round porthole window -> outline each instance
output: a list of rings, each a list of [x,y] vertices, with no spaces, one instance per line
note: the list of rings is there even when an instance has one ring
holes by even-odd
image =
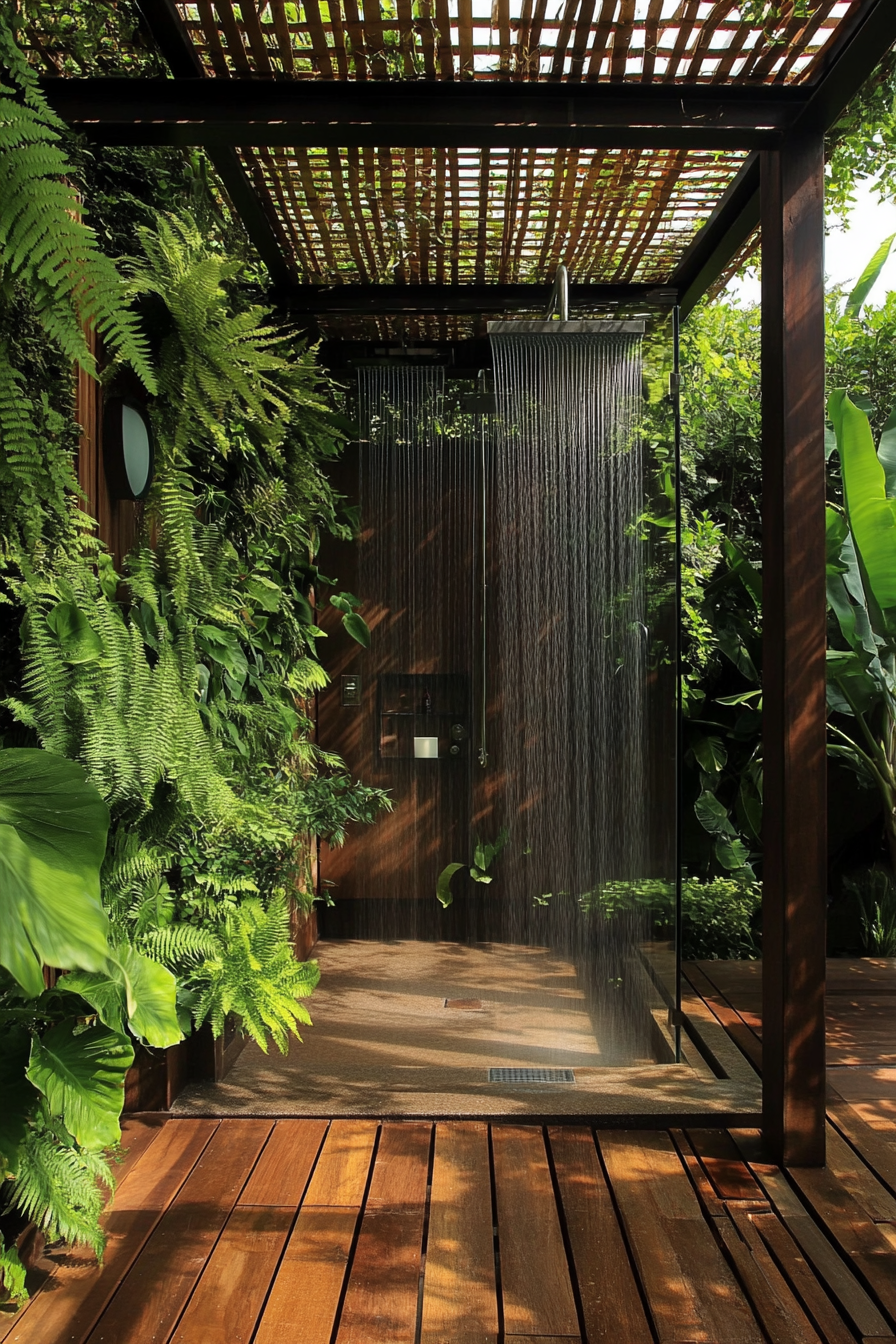
[[[114,498],[140,500],[146,495],[152,482],[154,463],[154,440],[146,407],[129,397],[114,396],[106,399],[103,417],[103,448],[104,468],[109,491]]]

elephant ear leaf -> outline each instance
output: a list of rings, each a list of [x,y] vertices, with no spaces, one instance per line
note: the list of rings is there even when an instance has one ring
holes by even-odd
[[[105,851],[109,814],[105,804],[78,764],[41,750],[9,749],[0,751],[0,960],[29,995],[36,996],[44,989],[41,965],[101,970],[108,954],[108,920],[100,905],[99,870]]]
[[[877,606],[890,619],[896,616],[896,500],[887,498],[885,470],[875,450],[872,432],[867,416],[855,406],[844,391],[836,391],[830,396],[829,413],[835,429],[841,461],[846,509],[852,534],[870,594]]]
[[[119,1119],[123,1103],[125,1077],[134,1057],[134,1051],[127,1038],[104,1026],[94,1026],[75,1034],[75,1021],[69,1020],[56,1025],[33,1042],[27,1077],[44,1095],[51,1114],[61,1117],[66,1127],[81,1146],[95,1150],[113,1146],[119,1142],[121,1135]]]
[[[357,612],[348,612],[342,616],[342,623],[347,632],[354,640],[365,648],[370,648],[371,636],[368,625]]]

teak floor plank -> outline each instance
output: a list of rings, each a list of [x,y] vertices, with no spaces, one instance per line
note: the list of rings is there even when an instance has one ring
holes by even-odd
[[[130,1170],[117,1191],[112,1208],[102,1217],[108,1238],[102,1267],[98,1267],[93,1254],[85,1248],[65,1248],[61,1253],[61,1262],[49,1285],[50,1291],[40,1291],[10,1323],[11,1338],[18,1344],[83,1344],[169,1205],[187,1179],[218,1127],[217,1120],[195,1119],[168,1122],[144,1156]]]
[[[327,1129],[326,1120],[294,1120],[284,1119],[276,1122],[272,1133],[246,1186],[240,1196],[238,1203],[245,1206],[291,1207],[295,1210],[301,1202]]]
[[[295,1217],[295,1207],[244,1206],[236,1205],[217,1243],[173,1337],[173,1344],[249,1344]]]
[[[534,1126],[510,1126],[501,1124],[492,1128],[498,1235],[505,1331],[508,1336],[534,1334],[579,1339],[580,1331],[567,1260],[542,1131]]]
[[[299,1214],[263,1313],[254,1344],[330,1344],[360,1210],[356,1208],[303,1207]]]
[[[702,1213],[688,1175],[666,1133],[602,1131],[598,1137],[610,1181],[624,1222],[660,1344],[717,1344],[761,1344],[762,1336],[750,1308],[726,1264]]]
[[[639,1344],[652,1344],[653,1338],[591,1131],[581,1127],[558,1127],[549,1129],[549,1137],[568,1235],[572,1251],[587,1336],[590,1344],[603,1340]]]
[[[330,1124],[326,1139],[305,1194],[304,1202],[306,1206],[344,1207],[353,1208],[363,1204],[378,1127],[377,1121],[335,1120]]]
[[[850,1193],[870,1219],[880,1221],[896,1221],[896,1200],[833,1126],[829,1124],[827,1128],[827,1165],[830,1171]]]
[[[750,1221],[768,1246],[827,1344],[853,1344],[855,1339],[784,1224],[774,1213],[750,1213]]]
[[[840,1131],[889,1190],[896,1195],[896,1144],[866,1123],[849,1102],[828,1102],[827,1112]]]
[[[381,1127],[380,1136],[366,1204],[368,1210],[396,1211],[422,1206],[425,1202],[428,1179],[430,1149],[432,1137],[432,1124],[425,1122],[384,1122]]]
[[[93,1344],[159,1344],[168,1338],[273,1127],[270,1120],[229,1120],[220,1126],[177,1196],[160,1221],[89,1338]]]
[[[729,1217],[718,1222],[717,1228],[756,1313],[772,1344],[824,1344],[746,1213],[729,1210]]]
[[[780,1217],[823,1283],[862,1337],[877,1338],[886,1336],[890,1329],[879,1310],[847,1263],[840,1256],[789,1185],[785,1176],[776,1167],[751,1163],[751,1168],[765,1189]]]
[[[371,1210],[364,1213],[352,1264],[335,1344],[414,1344],[416,1329],[425,1209],[422,1203],[419,1208],[396,1211]]]
[[[763,1192],[741,1157],[733,1141],[727,1131],[720,1129],[688,1129],[687,1135],[691,1145],[721,1199],[746,1200],[764,1199]]]
[[[498,1337],[498,1318],[488,1126],[477,1122],[443,1122],[436,1127],[420,1344],[496,1344]]]
[[[891,1317],[896,1321],[896,1252],[843,1184],[827,1169],[808,1169],[793,1168],[790,1175],[827,1229],[871,1288]]]

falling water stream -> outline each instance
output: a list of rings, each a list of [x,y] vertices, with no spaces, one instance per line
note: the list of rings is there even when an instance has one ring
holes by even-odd
[[[644,504],[644,452],[639,427],[642,374],[641,335],[616,323],[599,332],[526,333],[512,322],[491,330],[497,407],[486,422],[448,416],[444,369],[399,364],[359,368],[359,416],[367,445],[362,477],[361,587],[382,612],[373,641],[380,682],[378,724],[380,755],[390,761],[393,792],[411,816],[395,855],[394,901],[380,901],[367,937],[439,937],[433,880],[445,862],[470,863],[476,839],[493,841],[504,826],[509,836],[489,884],[476,889],[461,873],[450,936],[461,942],[548,946],[569,959],[588,982],[592,1016],[608,1063],[649,1056],[649,1012],[622,984],[642,929],[628,922],[628,942],[595,940],[595,923],[583,917],[582,904],[602,883],[637,880],[650,872],[645,701],[648,641],[643,553],[637,520]],[[413,735],[439,737],[438,761],[413,759]],[[484,427],[487,471],[480,475]],[[456,724],[466,733],[458,743],[450,735]],[[569,1064],[559,1043],[554,1062]],[[476,599],[486,578],[487,605]]]

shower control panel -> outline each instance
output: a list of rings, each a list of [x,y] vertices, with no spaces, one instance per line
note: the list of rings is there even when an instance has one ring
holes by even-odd
[[[341,702],[343,706],[357,706],[361,704],[362,694],[361,674],[344,674],[341,678]]]
[[[379,678],[378,695],[379,756],[384,759],[427,761],[464,758],[469,752],[469,678],[462,674],[385,674]]]

